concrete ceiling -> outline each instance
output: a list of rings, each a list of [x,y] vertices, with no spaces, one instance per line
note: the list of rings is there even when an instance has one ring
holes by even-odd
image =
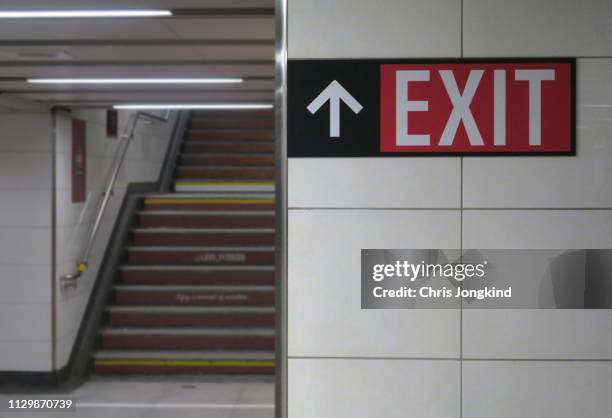
[[[0,0],[0,11],[20,10],[101,9],[143,9],[170,8],[176,14],[168,18],[100,19],[33,19],[0,21],[0,97],[65,107],[108,107],[115,103],[138,102],[218,102],[273,101],[274,82],[274,0],[19,0]],[[24,80],[28,77],[55,77],[68,78],[91,77],[235,77],[243,77],[246,81],[239,85],[144,86],[124,85],[31,85]]]

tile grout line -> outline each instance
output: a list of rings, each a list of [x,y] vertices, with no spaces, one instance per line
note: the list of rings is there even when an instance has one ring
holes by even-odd
[[[58,297],[58,289],[56,285],[56,275],[58,270],[56,241],[57,241],[57,200],[57,147],[58,125],[58,118],[56,109],[51,109],[52,124],[51,153],[51,203],[51,229],[50,233],[51,245],[51,258],[50,262],[51,276],[51,310],[50,314],[51,318],[51,368],[53,373],[57,370],[58,337],[58,327],[57,323],[58,317],[57,309]]]
[[[460,298],[459,315],[459,380],[460,414],[459,413],[460,418],[463,418],[463,298]],[[462,156],[460,167],[461,172],[460,177],[460,218],[460,262],[462,262],[463,250],[463,205],[464,201],[463,194],[463,158]],[[461,289],[462,284],[458,285]]]
[[[460,355],[459,366],[459,417],[463,418],[463,298],[460,299],[459,332],[459,357]],[[464,198],[464,159],[463,155],[460,159],[460,257],[462,263],[463,247],[463,220]],[[463,23],[464,17],[464,0],[460,0],[460,55],[462,59],[464,55]],[[461,283],[459,287],[463,287]]]
[[[379,207],[375,208],[369,207],[292,207],[287,209],[293,211],[318,211],[349,210],[372,211],[460,211],[523,211],[558,211],[612,211],[612,207],[473,207],[460,206],[456,207]]]
[[[449,357],[375,357],[353,356],[288,356],[287,359],[298,360],[374,360],[397,361],[453,361],[476,362],[560,362],[567,363],[574,362],[579,363],[583,362],[588,363],[608,363],[612,362],[612,358],[552,358],[497,358],[485,357],[481,358],[475,357],[471,358]]]
[[[464,57],[463,44],[463,22],[464,18],[463,13],[463,0],[460,0],[460,57],[462,58]]]
[[[246,390],[246,386],[242,384],[238,392],[235,402],[236,406],[240,404],[240,400],[242,399],[244,394]],[[236,409],[232,409],[228,418],[233,418],[235,417]]]

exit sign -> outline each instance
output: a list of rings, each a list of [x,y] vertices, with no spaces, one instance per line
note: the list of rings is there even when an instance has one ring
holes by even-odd
[[[479,59],[447,60],[438,59],[421,61],[407,60],[288,60],[288,157],[344,157],[436,155],[575,155],[575,59]]]

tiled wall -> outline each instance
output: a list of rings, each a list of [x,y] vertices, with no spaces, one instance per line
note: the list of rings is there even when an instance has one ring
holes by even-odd
[[[99,201],[119,140],[106,137],[105,111],[74,111],[70,116],[59,116],[56,149],[57,178],[56,199],[57,226],[56,247],[57,276],[72,273],[82,254],[92,228]],[[56,358],[58,370],[68,362],[74,341],[96,276],[128,183],[133,182],[157,182],[174,122],[173,118],[167,123],[155,122],[151,124],[140,122],[118,178],[118,182],[99,231],[90,260],[90,266],[86,272],[79,280],[79,287],[75,290],[62,290],[57,280],[57,324],[56,337],[57,345]],[[71,118],[81,119],[87,123],[87,199],[85,203],[71,203]],[[120,134],[127,123],[130,113],[121,111],[119,122]]]
[[[612,2],[600,0],[573,1],[569,0],[391,0],[376,2],[365,0],[288,0],[288,57],[293,58],[372,58],[577,56],[577,157],[559,157],[352,159],[290,159],[288,163],[289,235],[288,296],[289,418],[331,416],[335,418],[376,417],[492,418],[593,417],[612,417],[612,361],[612,323],[612,311],[449,310],[425,311],[396,310],[362,311],[360,305],[359,248],[612,248]]]
[[[49,112],[39,113],[0,113],[0,339],[0,371],[15,371],[51,370],[52,365],[51,304],[52,227],[51,208],[52,182],[52,149],[51,118]]]
[[[159,174],[174,121],[174,115],[168,123],[140,124],[127,156],[90,260],[90,267],[81,279],[77,290],[65,290],[60,287],[59,276],[72,272],[81,256],[93,223],[97,202],[118,142],[105,136],[105,111],[75,111],[70,114],[57,114],[57,134],[54,141],[52,115],[49,111],[37,113],[0,113],[0,314],[0,371],[49,371],[62,368],[68,361],[87,301],[124,194],[129,182],[155,182]],[[76,204],[71,203],[71,117],[87,121],[87,202]],[[53,242],[53,197],[56,202],[55,244]],[[120,131],[125,126],[129,113],[120,113]],[[53,286],[56,296],[54,309],[53,302]],[[56,177],[53,185],[54,160]],[[52,275],[54,263],[56,267],[56,275]],[[56,320],[53,327],[53,308]]]

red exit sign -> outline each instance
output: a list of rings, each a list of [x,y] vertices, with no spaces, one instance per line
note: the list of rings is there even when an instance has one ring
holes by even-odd
[[[513,156],[576,155],[576,113],[575,108],[576,60],[571,58],[470,58],[466,59],[380,59],[288,60],[287,72],[287,155],[291,158],[330,157],[383,157],[428,156]]]
[[[382,64],[380,71],[380,151],[384,153],[416,153],[503,154],[507,153],[574,154],[574,121],[573,72],[571,63],[539,63],[535,62],[515,63],[494,62],[489,63]]]

